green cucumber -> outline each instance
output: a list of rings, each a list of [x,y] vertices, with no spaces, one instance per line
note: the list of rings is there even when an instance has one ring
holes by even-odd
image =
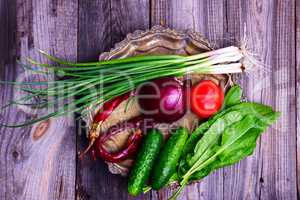
[[[167,184],[169,180],[176,171],[176,167],[184,148],[186,142],[188,137],[188,130],[184,128],[178,128],[175,133],[171,136],[163,147],[159,155],[153,170],[152,173],[152,188],[156,190],[160,189]]]
[[[141,193],[146,183],[149,178],[151,170],[157,157],[159,153],[159,151],[163,141],[163,136],[159,130],[155,129],[151,129],[146,135],[143,141],[134,164],[130,173],[128,184],[128,191],[130,195],[136,196]]]

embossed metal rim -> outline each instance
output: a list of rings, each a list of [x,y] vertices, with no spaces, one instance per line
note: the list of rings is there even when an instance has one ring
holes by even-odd
[[[168,28],[159,25],[155,25],[151,29],[143,31],[141,30],[137,30],[132,33],[127,34],[127,35],[124,40],[118,43],[116,43],[114,47],[108,52],[104,52],[99,56],[99,60],[108,60],[121,51],[123,51],[134,42],[143,38],[150,35],[155,35],[160,34],[177,39],[182,39],[186,37],[190,38],[194,43],[197,43],[206,47],[211,50],[212,48],[207,39],[205,39],[200,33],[187,29],[189,30],[183,31],[179,31]]]

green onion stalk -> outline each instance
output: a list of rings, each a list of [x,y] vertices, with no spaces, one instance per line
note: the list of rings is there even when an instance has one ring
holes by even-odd
[[[70,114],[77,112],[86,113],[87,110],[93,109],[118,96],[131,91],[144,82],[154,79],[169,76],[181,76],[189,73],[212,74],[242,73],[246,68],[243,64],[244,54],[238,47],[231,46],[224,48],[189,56],[173,55],[146,55],[117,59],[93,62],[75,63],[59,59],[48,54],[42,51],[39,52],[55,64],[40,63],[31,59],[27,59],[28,64],[23,64],[26,69],[30,69],[39,73],[65,75],[64,79],[48,81],[18,82],[14,82],[0,81],[0,83],[5,83],[12,84],[19,88],[27,94],[23,97],[12,101],[2,107],[2,109],[15,104],[20,105],[24,104],[24,101],[29,101],[38,98],[47,99],[40,103],[36,103],[35,108],[44,108],[48,106],[52,106],[59,105],[56,110],[35,119],[16,125],[12,125],[4,124],[8,127],[20,127],[34,124],[34,123],[48,119],[52,117],[57,117]],[[26,85],[46,87],[41,89],[24,87]],[[33,69],[32,66],[39,66],[47,70],[41,70]]]

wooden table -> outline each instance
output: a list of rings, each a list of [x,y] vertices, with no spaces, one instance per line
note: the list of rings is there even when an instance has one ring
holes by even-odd
[[[0,80],[14,80],[25,71],[15,63],[17,59],[23,60],[29,56],[45,62],[36,50],[41,49],[62,58],[74,61],[95,61],[100,53],[108,50],[117,42],[122,40],[127,34],[137,29],[145,29],[158,24],[179,30],[192,29],[201,33],[218,47],[244,42],[245,34],[249,47],[254,48],[266,66],[267,72],[242,75],[240,81],[249,99],[271,105],[282,113],[280,120],[259,139],[254,155],[233,166],[218,170],[198,184],[191,185],[185,189],[179,199],[224,199],[228,200],[253,199],[297,199],[300,182],[300,136],[300,97],[300,1],[292,0],[279,1],[265,0],[209,0],[68,0],[0,0]],[[49,120],[31,127],[12,129],[0,127],[0,199],[20,199],[24,200],[59,199],[132,199],[126,192],[126,179],[109,173],[102,161],[93,162],[89,160],[79,161],[75,155],[88,141],[80,134],[72,116]],[[0,122],[18,123],[36,115],[26,108],[15,107],[1,110]],[[17,93],[13,87],[1,84],[0,89],[0,105],[7,103]],[[172,193],[171,188],[156,192],[150,192],[138,199],[165,199]]]

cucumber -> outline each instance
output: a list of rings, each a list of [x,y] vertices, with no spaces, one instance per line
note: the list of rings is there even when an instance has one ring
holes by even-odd
[[[151,170],[156,159],[159,153],[159,151],[163,141],[163,136],[159,130],[155,129],[151,129],[146,135],[143,141],[134,164],[130,173],[128,184],[128,191],[130,195],[136,196],[142,192],[144,186],[145,186],[146,182],[149,178]]]
[[[171,136],[164,146],[159,155],[155,165],[152,172],[152,188],[156,190],[160,189],[167,184],[172,175],[176,172],[176,168],[188,137],[188,130],[184,128],[178,128],[175,133]]]

